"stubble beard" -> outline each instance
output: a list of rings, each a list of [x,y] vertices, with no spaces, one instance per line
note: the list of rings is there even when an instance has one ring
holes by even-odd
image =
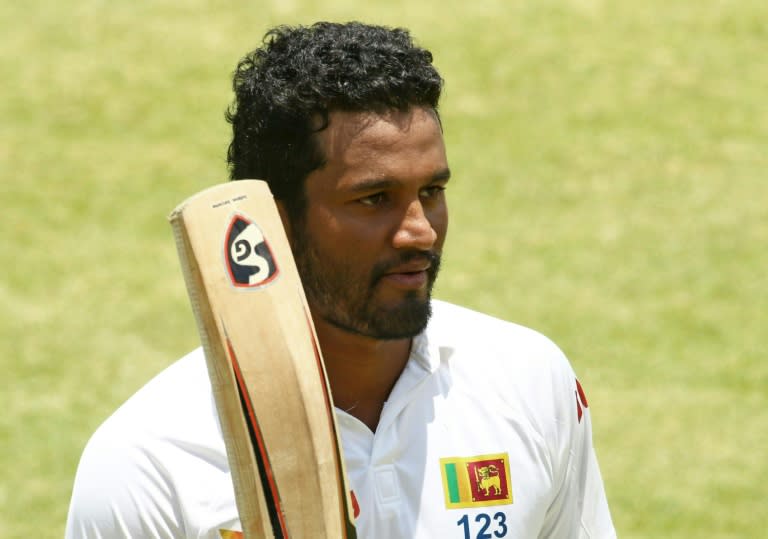
[[[344,260],[332,261],[321,255],[316,249],[306,230],[301,230],[301,234],[292,236],[293,253],[306,295],[315,317],[319,317],[334,326],[348,332],[381,340],[390,340],[415,337],[425,329],[431,315],[431,292],[439,270],[440,254],[414,250],[401,252],[397,258],[376,264],[368,276],[356,275]],[[401,300],[393,304],[386,304],[376,297],[379,282],[388,270],[414,260],[427,260],[431,263],[427,273],[426,290],[404,292]]]

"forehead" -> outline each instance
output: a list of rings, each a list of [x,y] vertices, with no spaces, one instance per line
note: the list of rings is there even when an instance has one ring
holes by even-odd
[[[447,167],[442,132],[436,112],[429,107],[416,107],[403,111],[394,110],[381,113],[338,111],[330,112],[328,127],[317,134],[319,147],[325,159],[324,172],[339,177],[351,172],[365,172],[370,175],[384,175],[415,166],[438,169]]]

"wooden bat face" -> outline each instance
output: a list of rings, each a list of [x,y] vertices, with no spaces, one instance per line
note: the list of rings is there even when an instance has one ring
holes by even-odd
[[[181,203],[170,216],[189,296],[198,326],[227,449],[238,508],[245,537],[328,538],[356,538],[350,502],[329,387],[306,301],[280,218],[266,183],[254,180],[241,180],[212,187]]]

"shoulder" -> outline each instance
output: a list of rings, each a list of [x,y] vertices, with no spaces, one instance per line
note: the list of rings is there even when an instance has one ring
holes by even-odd
[[[570,370],[570,364],[561,349],[548,337],[533,329],[470,309],[436,299],[433,303],[433,315],[428,328],[428,338],[441,346],[474,356],[474,361],[483,361],[483,358],[504,363],[506,367],[516,366],[528,369],[551,369],[557,371]]]
[[[463,307],[436,300],[433,305],[433,315],[427,334],[431,346],[438,350],[445,368],[449,370],[455,383],[470,389],[479,387],[488,394],[493,393],[502,403],[519,408],[542,430],[551,430],[564,421],[571,421],[570,416],[575,412],[574,395],[576,388],[576,376],[569,360],[559,346],[548,337],[533,329]]]
[[[176,535],[186,524],[181,519],[178,505],[201,489],[188,485],[191,477],[198,482],[212,474],[219,475],[228,473],[225,449],[220,432],[203,353],[198,348],[161,372],[120,406],[95,432],[86,445],[77,470],[70,508],[68,531],[83,529],[87,526],[108,532],[118,526],[134,530],[151,530],[159,537]]]
[[[204,419],[215,419],[215,408],[203,352],[198,348],[181,358],[159,373],[120,406],[98,429],[89,442],[89,446],[116,443],[135,443],[160,436],[166,439],[183,438],[192,436],[203,426],[209,426]]]

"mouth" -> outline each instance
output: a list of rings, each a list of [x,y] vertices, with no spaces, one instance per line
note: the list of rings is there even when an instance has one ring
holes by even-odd
[[[427,272],[432,266],[431,261],[425,259],[411,262],[399,265],[388,270],[385,274],[405,274]]]
[[[426,270],[419,270],[421,271],[398,272],[388,273],[384,275],[383,280],[386,282],[399,288],[410,289],[418,289],[426,287],[428,280],[428,274]]]
[[[430,271],[432,264],[431,260],[427,258],[422,258],[398,265],[389,269],[382,275],[381,279],[389,284],[401,289],[419,289],[427,287],[430,277]]]

